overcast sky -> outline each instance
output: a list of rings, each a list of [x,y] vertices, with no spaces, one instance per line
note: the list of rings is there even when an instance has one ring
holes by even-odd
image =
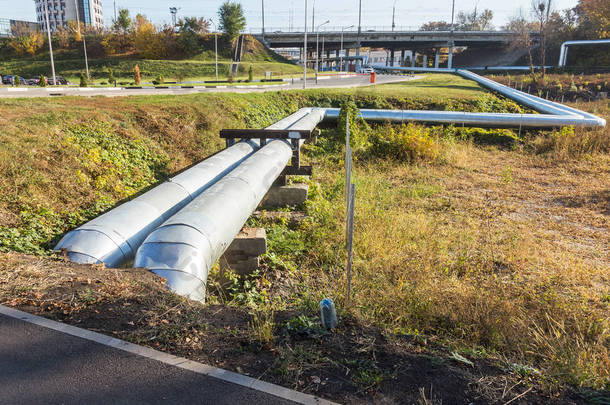
[[[151,0],[116,0],[117,6],[129,9],[132,15],[143,13],[155,23],[162,24],[171,21],[169,10],[170,6],[181,7],[177,16],[200,16],[217,20],[217,10],[223,0],[171,0],[167,1]],[[436,0],[418,1],[396,0],[396,26],[419,26],[426,21],[451,19],[451,0]],[[303,27],[304,0],[265,0],[265,24],[268,30],[283,28],[287,29],[294,14],[292,26]],[[329,28],[333,26],[346,26],[358,23],[358,0],[317,0],[315,13],[316,25],[330,19]],[[362,0],[362,26],[391,26],[393,0]],[[520,8],[529,15],[531,0],[478,0],[479,9],[490,8],[494,13],[493,25],[502,26],[509,17],[516,14]],[[18,1],[0,0],[0,18],[21,19],[35,21],[35,8],[33,0]],[[249,28],[259,28],[261,24],[261,0],[242,0],[243,5]],[[103,0],[104,20],[108,26],[112,21],[114,0]],[[456,13],[461,10],[472,10],[477,2],[476,0],[456,0]],[[560,10],[574,7],[578,0],[553,0],[554,8]],[[311,8],[313,0],[308,0],[308,25],[311,25]]]

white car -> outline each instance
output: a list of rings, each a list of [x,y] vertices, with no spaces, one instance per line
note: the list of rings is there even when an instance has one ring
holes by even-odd
[[[374,73],[374,69],[371,67],[365,67],[360,69],[360,73]]]

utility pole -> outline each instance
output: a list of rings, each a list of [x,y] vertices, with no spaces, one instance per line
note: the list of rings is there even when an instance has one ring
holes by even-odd
[[[318,82],[319,62],[319,29],[324,25],[329,23],[330,22],[328,19],[327,21],[321,24],[317,27],[316,28],[316,85]]]
[[[217,83],[218,81],[218,52],[217,41],[218,31],[216,23],[211,19],[210,18],[210,22],[214,25],[214,30],[215,30],[214,34],[215,40],[215,79]]]
[[[307,55],[307,8],[308,8],[307,4],[307,0],[305,0],[304,24],[304,36],[303,57],[303,63],[304,67],[303,74],[303,89],[307,88],[306,87],[306,83]]]
[[[360,48],[361,24],[361,20],[362,12],[361,14],[362,8],[362,0],[359,0],[359,11],[358,32],[357,38],[356,57],[356,71],[357,73],[360,69]]]
[[[395,27],[395,11],[396,1],[398,0],[395,0],[393,4],[393,8],[392,21],[392,31],[394,31]]]
[[[51,39],[50,27],[48,11],[47,2],[47,0],[43,0],[44,4],[45,12],[45,17],[47,28],[48,39],[50,55],[52,73],[53,85],[57,85],[55,71],[54,63],[52,46]]]
[[[117,17],[117,9],[116,0],[114,0],[113,4],[114,8],[114,22],[116,25]],[[78,15],[78,10],[77,13]]]
[[[312,34],[315,28],[315,0],[313,0],[312,9]]]
[[[452,67],[453,48],[454,46],[454,16],[455,4],[455,0],[452,0],[451,24],[451,30],[450,34],[451,34],[449,46],[448,63],[448,68],[451,69]]]
[[[343,40],[344,30],[347,29],[352,28],[355,26],[353,25],[349,25],[351,26],[343,27],[341,29],[341,52],[343,52],[344,51],[343,46]],[[340,53],[340,69],[343,69],[343,55],[344,54]]]
[[[86,73],[88,81],[90,79],[88,63],[87,52],[85,35],[81,35],[80,26],[79,12],[78,9],[77,0],[74,0],[77,20],[78,33],[81,37],[83,41],[84,57],[85,57]]]
[[[262,37],[264,41],[265,31],[265,15],[264,4],[264,0],[261,0],[262,16]]]

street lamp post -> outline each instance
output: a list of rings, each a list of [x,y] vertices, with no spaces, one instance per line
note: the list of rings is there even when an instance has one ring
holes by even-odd
[[[361,20],[362,12],[361,14],[362,8],[362,0],[359,0],[359,11],[358,32],[357,38],[356,57],[356,71],[358,72],[360,69],[360,45],[361,25]]]
[[[317,26],[316,29],[316,85],[318,82],[319,62],[319,30],[323,25],[327,24],[331,21],[329,20],[328,20],[323,23]]]
[[[454,46],[454,18],[455,0],[453,0],[452,2],[452,6],[451,27],[451,36],[449,45],[448,64],[448,68],[451,69],[452,67],[453,48]]]
[[[306,76],[307,63],[307,7],[307,0],[305,0],[304,24],[304,36],[303,57],[303,67],[304,65],[303,74],[303,89],[307,88],[306,87],[306,81],[307,75]]]
[[[392,21],[392,31],[394,31],[395,27],[395,8],[397,0],[395,0],[393,4],[393,8]]]
[[[78,8],[77,1],[75,0],[74,3],[75,3],[75,7],[77,20],[78,33],[81,37],[83,41],[84,57],[85,57],[86,73],[88,81],[90,79],[88,63],[87,52],[86,44],[86,40],[84,35],[81,35],[80,28],[80,22]]]
[[[264,0],[261,0],[262,16],[262,37],[264,41],[265,33],[265,18],[264,4]]]
[[[218,56],[217,41],[218,31],[216,23],[212,20],[210,18],[210,22],[214,25],[214,30],[215,30],[214,34],[215,42],[215,78],[218,83]]]
[[[44,4],[45,13],[45,17],[47,29],[48,38],[50,55],[52,74],[53,81],[53,85],[56,85],[56,79],[54,63],[52,46],[51,39],[50,27],[48,11],[47,2],[47,0],[43,0]]]
[[[351,26],[343,27],[341,29],[341,52],[343,52],[344,51],[343,46],[343,40],[344,30],[347,29],[352,28],[355,26],[353,25],[349,25]],[[340,69],[343,69],[343,54],[340,54]]]

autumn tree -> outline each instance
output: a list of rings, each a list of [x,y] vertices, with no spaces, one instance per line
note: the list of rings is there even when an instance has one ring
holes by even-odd
[[[519,15],[512,17],[504,28],[505,30],[513,33],[509,47],[511,50],[526,49],[528,53],[528,58],[530,70],[530,74],[535,81],[536,77],[535,75],[533,55],[534,42],[531,33],[535,31],[535,24],[529,21],[520,13]]]
[[[13,29],[14,35],[9,42],[9,46],[13,49],[16,54],[21,56],[26,55],[33,55],[44,45],[44,35],[39,31],[30,29],[26,24],[16,24]]]
[[[241,4],[239,3],[227,0],[221,6],[218,12],[220,23],[219,27],[226,35],[229,41],[233,42],[241,33],[246,28],[246,21]]]
[[[420,28],[421,31],[450,31],[451,29],[451,24],[444,21],[432,21],[422,25]]]
[[[493,10],[485,9],[481,14],[478,10],[476,6],[472,12],[466,12],[460,11],[457,16],[457,29],[467,31],[478,31],[491,30],[493,27],[491,23],[493,16]]]
[[[532,0],[532,11],[537,23],[539,36],[540,48],[540,61],[542,68],[542,79],[544,79],[546,71],[545,65],[546,63],[546,45],[548,27],[548,23],[550,19],[552,4],[552,0]]]
[[[139,66],[136,64],[134,68],[134,81],[136,85],[140,85],[141,81],[141,77],[140,70]]]
[[[113,28],[116,31],[123,33],[127,33],[131,29],[132,25],[132,21],[130,17],[128,9],[120,8],[118,14],[117,19],[114,21]]]
[[[140,56],[146,59],[157,59],[165,56],[165,49],[157,33],[157,29],[144,15],[138,14],[135,18],[133,29],[134,33],[134,42],[136,50]]]
[[[580,0],[574,10],[578,20],[579,29],[585,38],[592,39],[601,39],[610,38],[610,1],[606,0]]]

